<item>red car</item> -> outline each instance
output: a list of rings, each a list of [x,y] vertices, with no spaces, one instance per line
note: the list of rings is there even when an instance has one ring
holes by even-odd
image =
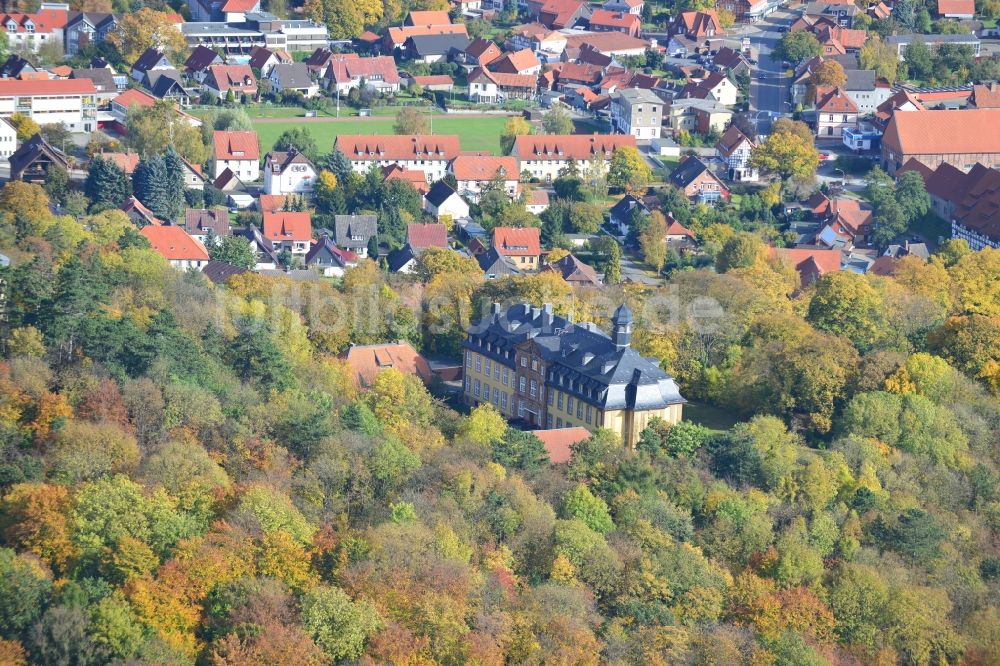
[[[824,161],[830,158],[831,156],[830,154],[826,153],[819,153],[819,159],[820,161]]]

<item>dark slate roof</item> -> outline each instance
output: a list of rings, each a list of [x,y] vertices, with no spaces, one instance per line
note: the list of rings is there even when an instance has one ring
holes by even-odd
[[[162,99],[168,95],[175,94],[187,95],[183,86],[179,72],[173,69],[162,69],[150,73],[151,80],[150,91],[154,96]]]
[[[114,80],[112,71],[106,68],[86,68],[82,69],[74,69],[70,75],[70,79],[88,79],[92,81],[98,92],[117,92],[117,87]]]
[[[48,158],[52,163],[68,169],[68,162],[64,153],[46,142],[40,133],[35,135],[25,142],[8,158],[10,165],[11,177],[15,178],[31,164],[43,156]]]
[[[230,277],[248,272],[248,269],[231,265],[220,261],[210,260],[202,269],[202,273],[215,284],[223,283]]]
[[[165,57],[163,53],[154,48],[150,47],[139,57],[133,66],[133,69],[137,71],[144,72],[148,71],[155,67]]]
[[[337,247],[333,240],[325,236],[311,247],[305,258],[305,262],[308,267],[317,261],[317,257],[323,254],[327,254],[334,259],[342,267],[346,267],[349,259],[345,255],[345,251]],[[346,254],[353,259],[354,255],[350,253]]]
[[[265,238],[258,227],[250,225],[244,228],[235,230],[233,235],[245,238],[257,247],[257,249],[269,263],[278,263],[277,256],[274,252],[271,242]]]
[[[673,185],[683,188],[686,187],[705,171],[709,170],[706,164],[697,157],[691,156],[684,160],[670,175],[670,180]]]
[[[357,249],[366,248],[371,237],[378,233],[377,217],[373,215],[336,215],[334,219],[333,240],[338,246],[350,249]],[[362,240],[352,240],[352,236],[359,236]]]
[[[119,16],[111,13],[99,12],[91,12],[69,11],[66,27],[68,29],[78,23],[86,22],[96,29],[100,29],[109,23],[115,22],[119,20]]]
[[[440,35],[420,35],[412,36],[407,39],[407,48],[420,56],[449,54],[452,50],[463,51],[469,46],[470,42],[467,36],[462,34],[442,34]]]
[[[500,254],[494,247],[480,254],[476,258],[485,275],[497,277],[505,277],[519,274],[517,267],[506,257]]]
[[[874,70],[865,70],[851,69],[845,71],[846,77],[846,82],[842,89],[852,91],[870,91],[875,89],[876,76]]]
[[[188,72],[196,72],[204,69],[213,64],[220,64],[224,61],[216,52],[202,45],[198,45],[192,52],[185,63],[185,67]]]
[[[313,85],[308,68],[305,63],[300,63],[286,64],[282,63],[275,65],[273,70],[269,76],[277,79],[277,85],[283,89],[295,89],[308,88]]]
[[[186,210],[184,226],[186,233],[198,235],[208,232],[210,228],[216,236],[221,237],[229,235],[230,231],[229,216],[228,211],[223,207],[211,209],[198,209],[190,208]]]
[[[425,197],[426,201],[436,207],[440,206],[450,197],[457,192],[443,180],[435,183]]]
[[[391,272],[397,272],[416,257],[411,247],[408,244],[403,247],[388,254],[387,259],[387,263],[388,267]]]
[[[636,208],[641,209],[644,213],[649,214],[650,210],[643,202],[631,194],[628,194],[616,203],[609,211],[611,219],[616,220],[630,220]]]
[[[514,346],[530,339],[536,344],[548,366],[545,385],[571,394],[601,409],[658,409],[685,402],[673,378],[660,369],[655,359],[645,358],[629,346],[632,321],[631,312],[623,305],[613,318],[619,343],[591,323],[577,324],[566,318],[552,314],[551,304],[538,309],[526,304],[516,304],[501,313],[500,305],[494,305],[490,315],[472,328],[463,347],[494,358],[507,365],[513,365]]]
[[[11,54],[0,68],[0,77],[5,78],[15,78],[21,74],[27,72],[33,72],[37,71],[35,67],[24,58],[16,54]]]

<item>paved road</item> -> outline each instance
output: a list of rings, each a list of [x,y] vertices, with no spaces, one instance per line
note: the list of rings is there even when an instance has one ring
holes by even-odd
[[[789,97],[791,78],[786,76],[780,61],[772,58],[772,50],[783,34],[776,27],[781,26],[789,26],[792,22],[792,15],[787,12],[776,12],[760,23],[754,24],[758,31],[750,34],[752,49],[758,53],[758,62],[751,85],[751,110],[759,116],[758,125],[758,134],[765,134],[769,132],[772,120],[764,112],[787,114],[791,112],[789,105]],[[764,78],[759,78],[762,72]]]

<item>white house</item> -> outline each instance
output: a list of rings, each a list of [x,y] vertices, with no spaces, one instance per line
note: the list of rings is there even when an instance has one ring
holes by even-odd
[[[644,0],[607,0],[602,5],[603,9],[614,12],[621,12],[641,16],[644,8]]]
[[[203,244],[184,231],[183,227],[171,225],[146,225],[138,232],[148,240],[153,250],[168,260],[171,266],[182,269],[199,269],[209,262],[208,252]]]
[[[242,182],[254,182],[260,177],[259,159],[260,160],[257,132],[252,131],[215,131],[213,135],[214,155],[214,177],[218,178],[228,167]]]
[[[333,91],[338,91],[342,94],[347,94],[351,89],[359,87],[363,84],[377,92],[386,93],[399,92],[401,81],[394,58],[390,56],[383,56],[360,58],[351,58],[336,56],[330,62],[324,74],[328,87]]]
[[[297,212],[277,211],[277,212],[263,212],[263,238],[270,243],[273,252],[278,255],[286,251],[290,253],[295,257],[305,257],[311,247],[312,239],[311,219],[309,212]]]
[[[600,169],[606,170],[615,150],[625,146],[636,148],[636,138],[631,135],[525,135],[516,137],[512,154],[518,161],[520,173],[526,171],[533,177],[545,182],[550,182],[558,178],[560,171],[567,167],[571,159],[575,161],[581,170],[586,166],[591,164]]]
[[[756,145],[751,139],[735,125],[730,125],[716,144],[717,156],[728,165],[728,174],[731,181],[756,182],[759,177],[758,171],[749,164],[752,151]]]
[[[96,88],[90,79],[75,79],[35,80],[0,79],[0,117],[8,118],[15,113],[26,115],[40,125],[64,123],[72,132],[89,132],[96,129]]]
[[[269,195],[308,194],[313,192],[317,175],[316,167],[301,153],[293,149],[287,152],[274,151],[266,155],[264,169],[264,193]]]
[[[468,203],[453,189],[443,181],[437,181],[425,197],[425,210],[438,219],[449,218],[453,220],[467,218],[470,212]]]
[[[632,135],[639,139],[650,139],[659,138],[661,131],[664,105],[661,99],[650,90],[637,88],[628,88],[615,92],[611,96],[611,114],[612,124],[619,133]]]
[[[516,157],[498,157],[474,155],[464,155],[456,158],[449,166],[449,171],[455,178],[457,182],[457,192],[463,197],[474,203],[478,201],[483,186],[488,184],[499,175],[503,178],[504,190],[509,198],[513,199],[518,194],[519,184],[519,174]]]
[[[68,22],[68,5],[53,3],[42,3],[40,11],[33,13],[22,13],[16,12],[1,14],[10,50],[16,51],[22,49],[27,49],[36,53],[42,45],[52,43],[61,48],[63,47],[64,31]]]
[[[405,170],[420,171],[424,173],[428,184],[446,176],[448,164],[460,154],[460,141],[458,135],[339,135],[334,146],[346,156],[355,172],[361,174],[366,174],[373,164],[381,168],[396,165]]]
[[[18,148],[17,132],[13,125],[5,118],[0,118],[0,158],[5,159],[10,157]]]

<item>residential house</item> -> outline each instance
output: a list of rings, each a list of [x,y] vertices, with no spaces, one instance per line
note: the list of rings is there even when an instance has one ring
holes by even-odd
[[[418,11],[410,11],[404,22],[404,26],[410,27],[417,26],[432,26],[451,25],[451,19],[448,11],[437,10],[431,11]]]
[[[977,108],[1000,108],[1000,83],[995,82],[973,85],[973,92],[970,98],[970,106]]]
[[[651,46],[651,42],[640,38],[618,33],[586,32],[574,32],[566,37],[566,46],[559,59],[565,61],[579,61],[582,54],[590,52],[612,57],[629,56],[642,56]]]
[[[311,247],[312,239],[311,215],[307,212],[299,212],[277,211],[277,212],[263,212],[263,238],[269,242],[273,252],[279,255],[287,251],[294,257],[305,257]]]
[[[226,208],[218,207],[209,209],[196,209],[190,208],[186,210],[184,223],[183,227],[186,233],[204,245],[208,245],[219,242],[221,238],[230,235],[229,213]]]
[[[194,48],[185,62],[185,73],[190,77],[199,83],[203,82],[208,73],[208,68],[213,65],[220,65],[224,64],[223,58],[215,51],[207,47],[200,45]]]
[[[221,261],[214,260],[210,260],[201,269],[202,274],[214,284],[226,284],[229,279],[236,275],[241,275],[250,272],[248,268],[234,266]]]
[[[533,177],[548,182],[555,180],[571,160],[582,166],[586,164],[605,170],[615,150],[624,146],[636,147],[636,138],[631,135],[526,135],[516,137],[512,153],[518,160],[520,173],[526,171]]]
[[[75,79],[30,80],[0,79],[0,117],[9,118],[15,113],[25,115],[40,125],[63,123],[71,132],[90,132],[97,129],[96,108],[96,99],[97,91],[92,81],[87,78]]]
[[[824,275],[840,271],[842,262],[842,253],[840,249],[806,248],[769,248],[770,257],[777,261],[791,266],[799,274],[801,287],[805,287],[815,283]]]
[[[502,56],[503,54],[499,48],[493,41],[483,38],[477,38],[471,42],[465,51],[465,60],[466,64],[481,67],[485,67]]]
[[[841,55],[852,53],[858,53],[868,38],[867,31],[839,27],[824,26],[816,36],[822,47],[822,56]]]
[[[250,14],[258,14],[262,11],[261,0],[222,0],[220,8],[221,18],[225,23],[241,23],[245,22]]]
[[[520,271],[511,258],[505,256],[498,252],[496,248],[490,248],[487,250],[475,255],[475,257],[484,275],[484,278],[488,280],[499,279],[512,276],[519,275]]]
[[[629,13],[641,17],[644,9],[644,0],[605,0],[601,7],[608,11]]]
[[[268,195],[308,195],[314,191],[317,174],[317,169],[305,155],[293,148],[287,152],[279,151],[272,151],[266,155],[264,166],[264,193]]]
[[[717,9],[727,10],[734,15],[737,21],[752,23],[759,21],[771,13],[784,6],[785,4],[783,0],[720,0],[717,5]]]
[[[942,163],[936,169],[931,170],[916,159],[912,159],[897,171],[897,177],[908,170],[918,170],[924,179],[925,188],[931,199],[931,210],[941,219],[951,223],[956,208],[960,205],[974,185],[991,170],[978,162],[967,173],[948,163]]]
[[[396,27],[389,27],[383,42],[387,51],[391,53],[404,49],[407,42],[411,37],[458,35],[469,38],[465,23],[455,24],[450,24],[436,25],[423,25]]]
[[[351,57],[357,57],[356,54],[334,54],[329,48],[321,47],[315,50],[304,62],[314,78],[319,79],[326,78],[328,70],[332,62],[336,59],[345,59]]]
[[[600,287],[602,283],[601,278],[593,268],[580,260],[574,254],[569,254],[556,262],[547,264],[544,269],[559,274],[566,282],[575,287]]]
[[[245,65],[212,65],[208,67],[208,71],[203,81],[204,89],[219,99],[227,99],[231,92],[235,100],[240,100],[245,96],[249,98],[257,97],[258,85],[251,68]]]
[[[735,106],[739,95],[739,89],[728,77],[724,72],[719,71],[710,73],[703,81],[692,81],[686,84],[677,96],[677,99],[698,99],[714,101],[725,106]]]
[[[984,173],[969,189],[959,204],[955,208],[951,222],[952,238],[967,240],[970,248],[977,251],[989,247],[1000,250],[1000,170],[993,168]]]
[[[429,186],[426,176],[423,171],[405,169],[394,164],[388,166],[382,167],[383,179],[385,181],[397,179],[406,181],[418,191],[422,198],[429,190]]]
[[[839,197],[830,200],[827,211],[820,230],[815,239],[815,245],[822,247],[850,250],[857,246],[868,244],[872,229],[873,215],[871,206],[856,199]]]
[[[499,73],[529,75],[537,76],[541,71],[541,64],[538,59],[532,51],[528,49],[524,49],[519,51],[507,53],[492,63],[489,70],[495,73]]]
[[[611,224],[617,228],[619,236],[623,237],[627,236],[632,227],[637,215],[642,215],[647,216],[651,215],[651,210],[643,200],[629,192],[609,210],[609,219]]]
[[[8,119],[4,118],[0,118],[0,158],[9,158],[13,153],[17,151],[19,145],[17,135],[16,129]]]
[[[191,101],[188,91],[184,88],[180,72],[175,69],[168,69],[164,70],[156,70],[147,74],[146,87],[156,99],[174,101],[179,107],[189,106]]]
[[[806,5],[803,18],[811,19],[814,25],[821,20],[825,20],[830,25],[852,29],[859,10],[855,4],[843,2],[829,2],[825,0],[814,0]]]
[[[319,91],[319,85],[310,77],[308,69],[304,63],[291,63],[289,64],[278,64],[271,68],[268,77],[274,90],[279,92],[296,91],[302,94],[307,99],[317,95]]]
[[[640,37],[642,18],[638,15],[626,12],[614,12],[602,9],[594,10],[589,20],[589,28],[594,31],[601,32],[619,32],[634,37]]]
[[[446,176],[448,163],[460,154],[460,138],[455,135],[338,135],[334,145],[348,158],[354,171],[361,174],[366,173],[372,164],[383,167],[395,164],[403,169],[423,172],[429,184]]]
[[[873,115],[879,106],[892,96],[893,92],[887,80],[876,78],[876,73],[872,70],[845,70],[846,82],[843,88],[844,92],[856,105],[861,116]]]
[[[581,86],[592,88],[598,85],[604,75],[604,68],[596,65],[573,63],[562,63],[557,68],[553,68],[557,78],[557,88],[563,91],[576,89]]]
[[[138,89],[130,88],[110,100],[109,108],[110,114],[119,131],[127,131],[126,124],[128,112],[132,108],[150,108],[158,101],[153,95]],[[196,117],[176,107],[176,113],[193,127],[202,127],[202,121]]]
[[[616,131],[622,134],[629,134],[640,140],[647,139],[660,138],[661,132],[664,106],[662,100],[650,90],[635,88],[630,88],[611,93],[611,118],[612,124]]]
[[[334,58],[329,64],[324,77],[327,87],[342,94],[347,94],[352,88],[358,88],[363,84],[374,91],[382,93],[393,93],[399,90],[401,81],[394,58],[390,56],[377,56],[366,58]]]
[[[98,107],[104,108],[108,106],[111,100],[118,96],[119,92],[118,85],[111,70],[104,68],[88,68],[84,69],[73,69],[69,77],[71,79],[87,79],[91,81],[95,87],[96,93],[94,97]]]
[[[254,269],[258,271],[263,270],[275,270],[279,264],[278,253],[273,250],[270,242],[266,240],[260,229],[252,225],[246,227],[235,231],[233,235],[245,238],[249,243],[256,257],[256,262]]]
[[[462,155],[453,159],[448,168],[449,172],[454,176],[457,182],[457,192],[463,197],[474,203],[478,202],[483,187],[490,184],[498,177],[502,179],[504,192],[512,199],[517,196],[519,188],[519,173],[517,160],[514,156],[496,157],[485,155]]]
[[[428,223],[430,224],[416,223],[407,224],[406,244],[417,254],[429,248],[448,249],[448,244],[447,228],[444,224]]]
[[[69,164],[65,154],[60,150],[50,145],[38,132],[10,154],[8,158],[11,181],[21,181],[40,184],[47,182],[49,170],[54,167],[68,170]]]
[[[915,34],[903,34],[901,35],[890,35],[885,39],[886,43],[896,49],[900,59],[905,61],[905,54],[909,44],[916,40],[922,41],[933,49],[941,44],[964,45],[972,48],[972,56],[979,56],[981,51],[981,41],[973,34],[935,34],[931,35]]]
[[[119,207],[119,210],[123,211],[132,223],[134,225],[139,228],[150,225],[158,226],[164,224],[164,221],[159,219],[154,213],[145,206],[135,197],[130,195]]]
[[[469,204],[449,185],[442,180],[433,184],[424,198],[424,210],[429,214],[439,220],[446,219],[456,220],[469,217]]]
[[[41,46],[51,43],[56,45],[61,51],[64,47],[64,31],[68,21],[68,6],[43,3],[41,8],[36,12],[32,13],[11,12],[0,14],[0,23],[5,28],[8,49],[15,51],[26,51],[38,52]]]
[[[548,62],[558,59],[567,47],[568,41],[567,35],[552,30],[537,22],[514,27],[510,32],[507,42],[508,50],[513,51],[525,49],[529,49],[538,54]]]
[[[587,3],[580,0],[527,0],[527,12],[530,17],[535,19],[542,25],[553,30],[558,30],[575,27],[578,23],[588,20],[592,12],[591,8]]]
[[[152,250],[162,256],[175,268],[188,269],[200,269],[208,263],[209,255],[205,245],[184,231],[183,227],[172,225],[148,225],[140,228],[139,233],[149,241]]]
[[[541,252],[540,229],[533,227],[520,228],[502,227],[495,227],[493,234],[492,247],[500,254],[510,260],[520,272],[529,271],[536,271],[540,266]]]
[[[259,163],[260,157],[257,133],[253,131],[215,131],[213,135],[214,157],[214,174],[217,179],[228,167],[237,178],[244,182],[254,182],[260,177]]]
[[[670,27],[670,39],[667,46],[668,53],[674,55],[686,55],[700,50],[712,39],[724,32],[715,9],[710,9],[703,11],[689,11],[679,12]]]
[[[413,85],[419,85],[424,91],[443,92],[451,93],[454,88],[454,80],[451,76],[445,75],[426,75],[422,76],[410,76],[409,79]]]
[[[682,160],[679,165],[669,176],[668,182],[684,192],[687,197],[700,203],[711,203],[719,200],[730,201],[730,190],[709,168],[699,157],[689,156]]]
[[[326,277],[342,277],[346,269],[357,264],[358,256],[352,251],[339,248],[330,238],[324,236],[313,245],[306,255],[304,263],[307,267],[318,271]]]
[[[694,244],[696,239],[693,233],[676,220],[671,212],[667,212],[667,224],[666,239],[668,247],[676,247],[681,250],[685,246],[689,246]]]
[[[549,196],[546,190],[536,187],[525,188],[523,196],[523,202],[527,211],[532,214],[539,215],[549,207]]]
[[[845,129],[856,129],[858,124],[859,109],[853,100],[839,87],[820,86],[816,92],[816,135],[818,139],[834,138],[841,139]]]
[[[681,132],[694,132],[705,135],[714,132],[722,133],[731,122],[733,114],[730,109],[714,100],[689,98],[672,100],[666,108],[665,126],[669,125],[675,136]]]
[[[133,65],[130,73],[133,79],[143,82],[147,79],[147,75],[151,72],[158,69],[175,69],[169,59],[160,51],[154,48],[150,47],[139,57]]]
[[[499,304],[493,304],[489,315],[472,327],[464,345],[465,371],[463,396],[470,405],[491,404],[506,418],[548,428],[582,427],[592,432],[601,427],[617,433],[626,449],[635,449],[641,433],[654,417],[673,425],[681,420],[684,401],[673,378],[661,370],[655,360],[646,358],[631,348],[633,317],[627,305],[619,307],[612,318],[611,336],[591,324],[576,324],[570,319],[555,315],[550,304],[535,308],[528,304],[513,305],[503,312]]]
[[[730,125],[716,144],[717,157],[728,165],[728,176],[730,180],[741,182],[756,182],[759,177],[758,170],[750,165],[751,155],[756,143],[735,125]]]
[[[278,64],[290,64],[294,61],[291,55],[280,49],[272,49],[261,46],[255,46],[250,51],[248,64],[252,70],[258,71],[262,77],[267,77],[274,66]]]
[[[1000,167],[1000,133],[996,129],[1000,124],[1000,108],[895,112],[889,121],[882,140],[882,166],[892,175],[910,159],[915,158],[931,169],[936,169],[941,163],[948,163],[965,172],[979,162],[987,167]]]
[[[715,54],[712,61],[715,66],[733,76],[750,76],[752,69],[752,65],[748,56],[742,52],[729,47],[722,47]]]
[[[426,359],[417,352],[408,342],[401,341],[396,343],[369,345],[362,346],[352,345],[345,354],[346,363],[357,386],[363,388],[372,386],[377,375],[386,369],[393,369],[403,374],[415,376],[425,383],[430,383],[433,377],[431,369]]]
[[[102,43],[117,27],[120,17],[116,14],[104,12],[92,12],[70,11],[67,17],[66,26],[64,30],[64,48],[67,56],[76,56],[84,46]]]
[[[0,67],[0,78],[6,79],[10,78],[15,79],[23,79],[33,78],[29,75],[39,72],[28,60],[17,54],[11,53]]]
[[[403,48],[406,58],[420,62],[431,64],[452,59],[465,51],[470,42],[467,35],[459,33],[453,34],[415,35],[407,38]]]
[[[937,0],[937,14],[939,18],[962,20],[972,20],[975,16],[976,11],[974,0]]]
[[[335,215],[332,239],[337,246],[351,251],[363,258],[369,256],[368,249],[371,240],[377,236],[378,232],[377,216],[373,215]]]

